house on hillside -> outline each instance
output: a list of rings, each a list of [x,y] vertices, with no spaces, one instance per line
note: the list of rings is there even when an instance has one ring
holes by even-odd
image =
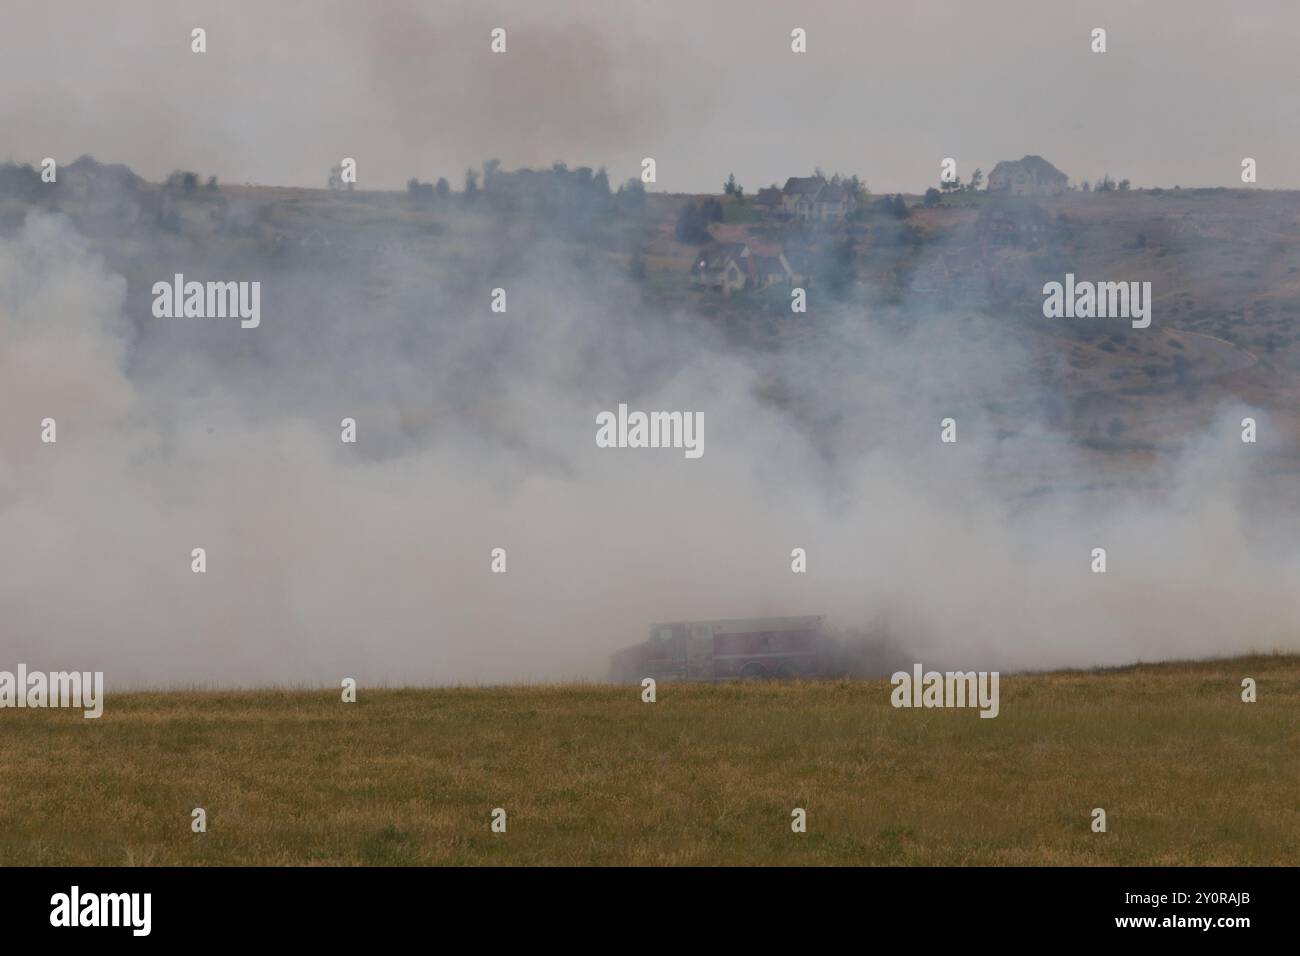
[[[1028,155],[1017,161],[1000,161],[988,176],[988,191],[993,192],[1006,192],[1015,196],[1042,196],[1059,195],[1067,191],[1068,177],[1040,156]]]
[[[782,208],[785,213],[802,222],[833,223],[842,221],[856,209],[857,199],[850,188],[838,181],[828,182],[821,176],[789,178],[782,192]]]
[[[820,176],[810,177],[789,177],[782,191],[782,210],[792,217],[807,221],[813,219],[815,197],[826,184],[826,180]]]
[[[783,201],[782,190],[774,185],[759,190],[754,199],[754,204],[761,214],[769,215],[783,211]]]
[[[794,285],[806,282],[808,272],[795,270],[783,251],[775,255],[755,252],[745,243],[714,243],[699,250],[691,267],[690,276],[692,284],[703,288],[721,291],[726,294],[743,290],[761,291],[775,285]]]
[[[699,250],[692,265],[690,275],[692,284],[710,289],[717,289],[727,293],[745,289],[753,270],[752,255],[748,246],[743,243],[714,243]]]
[[[818,222],[842,222],[856,207],[856,200],[849,188],[839,182],[832,182],[822,187],[814,198],[814,219]]]

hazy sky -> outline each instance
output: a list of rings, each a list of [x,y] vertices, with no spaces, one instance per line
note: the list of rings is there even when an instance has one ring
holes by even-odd
[[[941,158],[954,156],[961,174],[1027,153],[1041,153],[1077,181],[1109,173],[1141,185],[1234,185],[1244,156],[1258,160],[1260,186],[1300,188],[1300,105],[1296,99],[1300,5],[1293,0],[1090,0],[745,1],[473,0],[206,0],[67,0],[57,4],[9,4],[0,44],[0,131],[6,158],[35,163],[48,154],[65,162],[84,152],[127,163],[151,180],[183,167],[227,181],[319,186],[342,156],[356,157],[361,187],[400,188],[411,175],[460,183],[465,168],[496,156],[509,168],[553,162],[608,167],[615,183],[638,172],[642,156],[657,158],[660,191],[716,190],[731,171],[750,189],[820,167],[859,174],[874,191],[920,190],[937,179]],[[497,25],[508,30],[508,53],[491,55],[488,34]],[[200,25],[208,32],[208,53],[190,53],[190,30]],[[1089,52],[1093,27],[1108,29],[1108,53]],[[790,52],[790,30],[807,29],[808,53]]]

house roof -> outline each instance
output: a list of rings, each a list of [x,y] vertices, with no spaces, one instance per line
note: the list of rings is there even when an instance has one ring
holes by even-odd
[[[841,184],[826,184],[816,195],[816,201],[824,203],[843,202],[848,196],[848,190]]]
[[[818,175],[811,177],[789,177],[783,190],[783,195],[814,195],[826,184],[826,180]]]
[[[1049,162],[1037,155],[1027,155],[1021,159],[1014,161],[1000,161],[994,168],[991,175],[1005,174],[1009,175],[1019,168],[1034,176],[1039,181],[1065,181],[1069,178]]]

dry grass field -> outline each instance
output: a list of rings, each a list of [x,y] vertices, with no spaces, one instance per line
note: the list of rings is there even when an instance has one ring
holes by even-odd
[[[639,688],[596,685],[424,690],[361,690],[355,705],[328,691],[111,693],[99,721],[68,711],[0,711],[0,862],[6,865],[843,864],[893,865],[1060,864],[1172,865],[1293,864],[1300,856],[1300,658],[1277,656],[1204,663],[1148,665],[1111,671],[1002,677],[1000,717],[980,720],[976,711],[892,709],[887,681],[663,686],[654,705],[640,702]],[[508,832],[492,834],[489,814],[498,806],[508,811]],[[1090,832],[1092,808],[1106,808],[1108,833]],[[808,833],[791,832],[791,809],[808,810]],[[1258,681],[1258,703],[1239,700],[1245,675]],[[207,810],[208,832],[191,833],[191,809]]]

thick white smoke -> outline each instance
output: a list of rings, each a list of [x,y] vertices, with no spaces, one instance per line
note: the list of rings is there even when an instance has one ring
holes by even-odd
[[[1079,451],[1031,417],[1037,395],[1018,375],[1026,359],[1012,335],[964,336],[941,316],[903,332],[857,313],[825,314],[834,333],[769,359],[741,356],[691,318],[655,314],[621,278],[589,273],[546,254],[509,274],[510,313],[493,317],[478,293],[458,299],[452,269],[417,271],[395,253],[389,303],[363,312],[347,299],[360,280],[345,274],[328,280],[336,297],[317,299],[301,276],[267,272],[260,330],[202,320],[158,320],[66,220],[33,213],[17,238],[0,241],[0,660],[48,669],[104,670],[111,686],[201,684],[453,683],[601,678],[611,651],[641,639],[652,620],[821,612],[846,630],[887,623],[894,639],[916,660],[1016,669],[1217,655],[1300,646],[1299,558],[1277,489],[1257,480],[1231,414],[1132,480],[1081,493],[1023,494],[1039,473],[1082,489],[1100,478]],[[706,454],[694,462],[673,450],[598,450],[594,415],[618,405],[703,412]],[[1016,440],[997,436],[980,399],[996,392],[1027,416]],[[950,412],[960,420],[957,445],[939,444],[939,419]],[[359,445],[339,442],[339,420],[357,418]],[[808,549],[809,573],[790,573],[791,548]],[[1108,573],[1090,573],[1090,549],[1108,549]],[[493,547],[507,549],[508,573],[488,572]],[[207,574],[190,572],[192,548],[207,549]],[[42,419],[57,420],[58,443],[40,442]],[[172,266],[148,257],[147,276],[166,279]]]

